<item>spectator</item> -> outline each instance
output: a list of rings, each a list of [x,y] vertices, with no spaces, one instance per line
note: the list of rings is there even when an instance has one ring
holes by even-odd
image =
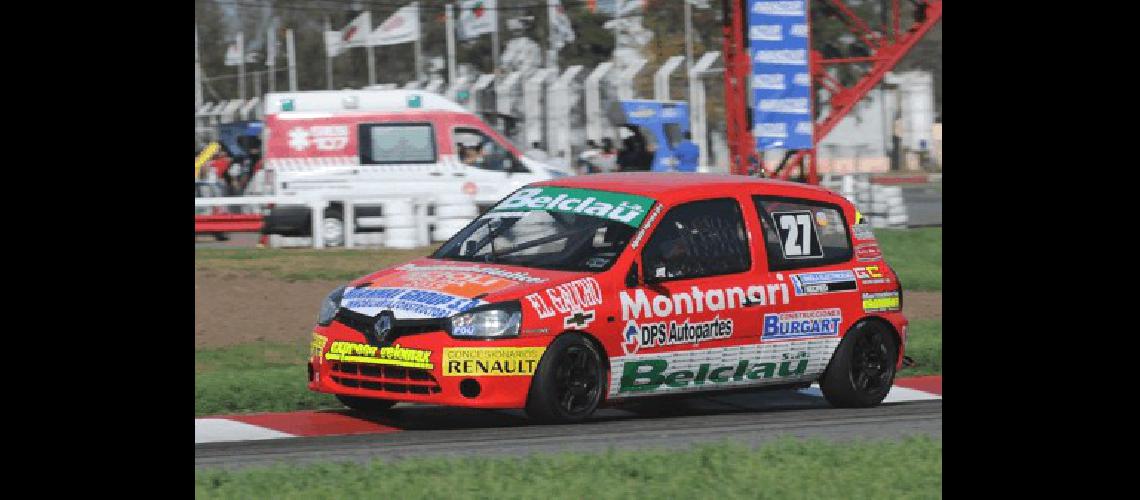
[[[699,147],[692,142],[692,137],[691,132],[687,131],[684,134],[684,139],[679,143],[675,149],[675,154],[679,163],[676,170],[682,172],[695,172],[699,164]]]
[[[540,142],[532,142],[531,149],[524,153],[527,157],[537,161],[544,162],[548,160],[548,155],[541,147]]]
[[[600,171],[597,165],[597,159],[603,153],[594,141],[591,139],[586,141],[586,146],[584,150],[578,157],[578,167],[577,172],[579,175],[597,173]]]

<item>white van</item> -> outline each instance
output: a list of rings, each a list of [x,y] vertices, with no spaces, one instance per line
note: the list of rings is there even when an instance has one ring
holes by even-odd
[[[565,170],[524,157],[517,148],[475,114],[438,94],[413,90],[344,90],[268,93],[265,100],[264,170],[252,184],[255,192],[283,195],[351,195],[427,194],[467,196],[484,209],[524,184],[569,175]],[[266,216],[264,233],[304,237],[310,234],[310,212],[303,206],[276,206]],[[342,204],[334,201],[324,214],[325,238],[330,246],[343,243]],[[369,227],[367,220],[381,215],[379,206],[356,206],[357,232],[381,231],[379,227]]]

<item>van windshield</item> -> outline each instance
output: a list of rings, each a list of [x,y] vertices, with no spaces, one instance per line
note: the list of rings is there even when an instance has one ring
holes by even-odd
[[[625,248],[653,204],[653,199],[624,193],[556,187],[528,187],[515,192],[444,244],[432,257],[441,259],[497,263],[556,270],[599,272],[608,269]]]

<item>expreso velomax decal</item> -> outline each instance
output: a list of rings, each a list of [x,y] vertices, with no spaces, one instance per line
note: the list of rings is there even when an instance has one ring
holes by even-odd
[[[809,27],[805,1],[749,0],[749,52],[753,55],[751,87],[754,97],[753,121],[757,147],[761,151],[771,149],[810,149],[812,145],[813,124],[810,99],[811,79],[808,63],[809,45]]]

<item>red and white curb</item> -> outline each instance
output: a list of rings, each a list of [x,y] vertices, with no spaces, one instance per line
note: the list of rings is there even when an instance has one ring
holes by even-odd
[[[195,419],[195,444],[302,437],[400,432],[400,428],[348,415],[338,411],[300,411],[296,412],[220,416]],[[942,377],[938,375],[896,379],[892,388],[883,402],[894,403],[942,399]],[[810,388],[799,390],[799,394],[823,398],[817,384]]]

